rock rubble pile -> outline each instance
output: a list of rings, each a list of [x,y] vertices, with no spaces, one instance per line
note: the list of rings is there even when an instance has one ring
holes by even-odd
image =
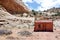
[[[19,27],[24,28],[26,25],[27,28],[33,26],[34,24],[34,17],[28,18],[30,17],[17,17],[13,15],[12,15],[9,13],[3,10],[0,10],[0,19],[4,19],[5,20],[7,24],[4,24],[5,27]]]

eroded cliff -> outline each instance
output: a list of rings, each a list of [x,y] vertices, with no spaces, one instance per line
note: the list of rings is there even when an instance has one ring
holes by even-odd
[[[0,0],[0,5],[1,5],[9,12],[14,14],[15,13],[25,13],[29,12],[26,8],[21,5],[20,6],[21,2],[19,5],[16,1],[15,3],[15,0]]]

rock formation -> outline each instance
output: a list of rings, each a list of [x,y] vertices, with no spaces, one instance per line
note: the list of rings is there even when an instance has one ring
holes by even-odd
[[[20,4],[17,0],[0,0],[0,5],[1,5],[9,12],[13,14],[16,13],[25,13],[29,12],[27,7],[26,7],[22,1],[23,0],[20,0]],[[22,5],[22,3],[23,3],[23,4]],[[24,5],[24,6],[23,7],[23,5]]]
[[[60,12],[60,8],[56,8],[54,7],[52,8],[44,11],[49,12],[51,12],[49,13],[54,12],[55,13]]]

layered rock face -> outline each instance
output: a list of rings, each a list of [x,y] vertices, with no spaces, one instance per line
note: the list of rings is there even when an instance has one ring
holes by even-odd
[[[30,9],[24,4],[25,3],[21,1],[23,0],[14,0],[14,1],[24,7],[25,9],[30,11]]]
[[[24,5],[23,7],[22,2],[23,4],[22,0],[20,0],[20,5],[18,1],[14,0],[0,0],[0,5],[2,5],[8,12],[13,13],[25,13],[30,12],[26,9],[29,9]]]

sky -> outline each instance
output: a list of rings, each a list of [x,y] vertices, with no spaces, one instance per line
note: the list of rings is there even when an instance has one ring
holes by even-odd
[[[29,9],[39,11],[39,10],[42,11],[55,7],[57,8],[60,7],[60,0],[22,0],[24,3]]]

